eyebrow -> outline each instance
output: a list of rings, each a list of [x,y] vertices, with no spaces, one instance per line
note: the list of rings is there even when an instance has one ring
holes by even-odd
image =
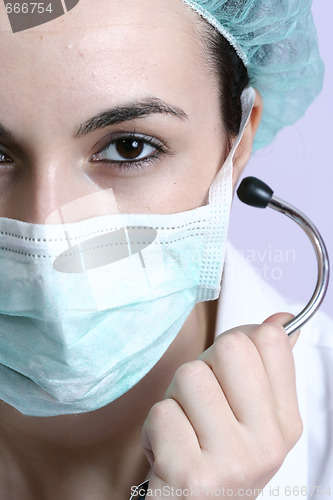
[[[152,114],[161,114],[172,115],[182,120],[188,119],[188,117],[182,109],[168,104],[157,98],[153,98],[151,99],[145,99],[131,104],[119,106],[101,113],[83,123],[76,134],[76,137],[81,137],[98,129],[102,129],[111,125],[117,124],[145,117]]]
[[[145,117],[152,114],[161,114],[172,115],[182,120],[188,119],[188,117],[183,110],[175,106],[170,105],[157,98],[150,99],[146,99],[130,104],[116,107],[101,113],[81,124],[75,136],[77,138],[82,137],[97,130],[113,125]],[[10,130],[0,123],[0,138],[13,138],[13,135]]]

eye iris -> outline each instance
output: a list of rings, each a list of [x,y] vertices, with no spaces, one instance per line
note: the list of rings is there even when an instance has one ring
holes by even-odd
[[[116,147],[118,154],[124,158],[131,160],[136,158],[142,154],[144,146],[143,141],[139,141],[135,139],[123,139],[119,141],[118,141],[116,145]]]
[[[0,163],[11,163],[12,161],[11,159],[4,155],[4,154],[0,152]]]

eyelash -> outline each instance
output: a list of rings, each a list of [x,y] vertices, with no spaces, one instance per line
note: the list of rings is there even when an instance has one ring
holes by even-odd
[[[132,132],[120,135],[109,142],[97,153],[92,156],[92,163],[101,163],[108,166],[112,165],[112,167],[118,170],[127,171],[135,168],[139,170],[143,169],[148,165],[160,160],[162,155],[172,154],[169,150],[168,145],[150,136],[139,134]],[[156,153],[148,156],[139,160],[116,161],[110,160],[97,160],[93,158],[105,151],[117,142],[122,140],[130,140],[134,141],[137,140],[156,149]],[[12,163],[13,161],[5,152],[0,149],[0,165],[6,163]]]
[[[164,154],[171,154],[166,143],[164,143],[150,136],[139,134],[135,132],[121,134],[106,144],[106,146],[91,157],[93,158],[104,152],[113,145],[115,145],[118,141],[127,140],[138,141],[151,147],[155,148],[157,152],[139,160],[126,160],[122,161],[110,160],[92,160],[92,163],[102,163],[118,170],[127,171],[134,168],[139,170],[144,169],[146,165],[159,161]]]

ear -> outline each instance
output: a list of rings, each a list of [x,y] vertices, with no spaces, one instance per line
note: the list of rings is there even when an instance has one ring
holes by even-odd
[[[233,182],[233,187],[235,187],[247,164],[251,156],[254,138],[260,123],[263,107],[263,102],[261,96],[257,90],[256,92],[254,106],[252,111],[247,125],[240,143],[236,150],[234,159]]]

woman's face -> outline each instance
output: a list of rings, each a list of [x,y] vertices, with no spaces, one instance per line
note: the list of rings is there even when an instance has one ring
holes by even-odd
[[[4,129],[0,135],[0,216],[43,224],[49,215],[63,205],[100,190],[112,188],[120,212],[140,213],[173,213],[191,209],[206,203],[209,187],[226,156],[227,142],[221,123],[217,78],[208,63],[195,26],[195,14],[179,0],[82,0],[70,13],[38,28],[12,34],[4,8],[0,12],[1,22],[0,81],[0,122]]]

